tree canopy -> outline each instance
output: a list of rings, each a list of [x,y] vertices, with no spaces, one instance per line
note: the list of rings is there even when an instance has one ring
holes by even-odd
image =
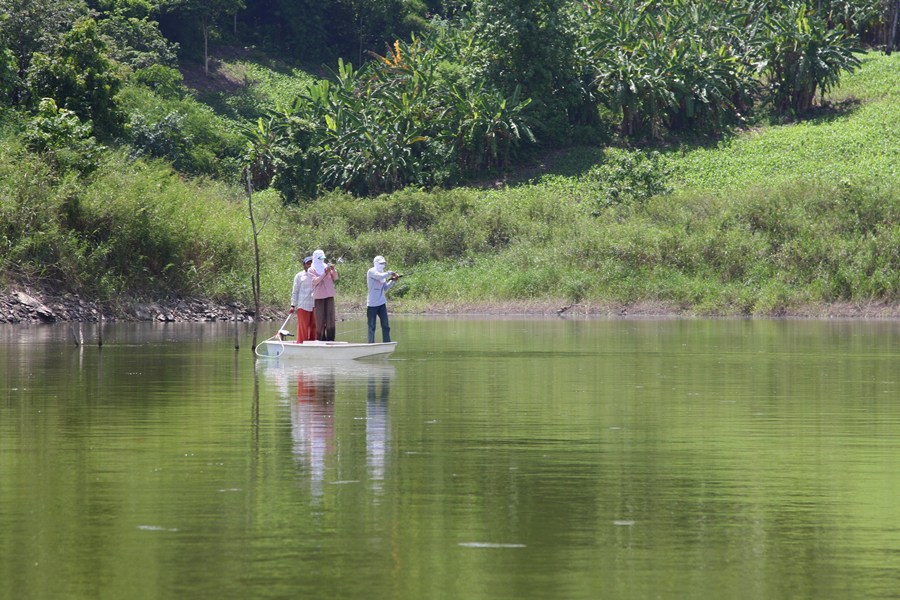
[[[264,168],[254,176],[262,184],[276,185],[289,201],[337,188],[367,196],[412,185],[440,187],[511,165],[533,147],[555,148],[576,140],[604,144],[616,136],[650,143],[685,134],[719,135],[764,110],[779,118],[791,118],[809,111],[844,73],[855,68],[861,41],[885,32],[892,7],[880,0],[825,0],[813,4],[798,0],[587,0],[0,0],[0,87],[14,109],[35,117],[46,98],[90,126],[99,140],[134,145],[131,154],[164,157],[186,172],[222,175],[241,154]],[[330,73],[310,86],[298,85],[275,105],[252,100],[220,117],[189,94],[176,69],[194,61],[210,76],[210,56],[224,47],[260,50],[284,64]],[[243,135],[247,148],[234,146]],[[250,123],[234,122],[236,114]]]

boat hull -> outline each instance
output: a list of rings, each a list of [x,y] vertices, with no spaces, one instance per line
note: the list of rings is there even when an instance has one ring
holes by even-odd
[[[376,343],[325,342],[317,341],[309,341],[301,343],[272,340],[266,340],[260,344],[257,352],[260,356],[309,360],[353,360],[371,357],[390,355],[395,349],[398,342]]]

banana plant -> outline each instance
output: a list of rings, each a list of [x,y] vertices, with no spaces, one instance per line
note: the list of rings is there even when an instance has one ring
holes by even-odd
[[[509,97],[505,97],[498,91],[480,85],[474,88],[453,87],[452,117],[455,121],[451,143],[455,149],[460,166],[468,172],[507,166],[512,153],[522,140],[534,142],[535,138],[524,113],[531,99],[521,99],[521,88],[517,86]]]
[[[632,0],[619,4],[604,4],[597,0],[587,15],[586,38],[581,45],[587,57],[583,60],[592,76],[592,96],[619,121],[622,134],[661,137],[663,130],[696,128],[719,130],[737,109],[749,105],[755,83],[746,45],[741,43],[742,25],[752,22],[745,7],[735,1],[727,0],[717,3],[704,3],[685,0]]]
[[[859,66],[860,61],[854,53],[858,49],[853,38],[845,33],[842,24],[829,29],[825,21],[804,3],[791,2],[766,15],[765,22],[768,34],[758,51],[765,62],[764,74],[769,83],[772,104],[778,113],[803,113],[811,108],[817,93],[823,96],[838,83],[842,72],[851,72]]]
[[[272,112],[264,118],[260,116],[255,123],[242,125],[242,133],[246,141],[245,150],[242,161],[251,179],[250,181],[255,189],[264,189],[268,187],[275,175],[276,167],[276,150],[281,142],[285,132],[284,123],[276,112]]]

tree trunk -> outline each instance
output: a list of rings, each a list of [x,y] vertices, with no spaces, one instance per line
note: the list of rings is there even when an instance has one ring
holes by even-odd
[[[898,17],[900,17],[900,0],[895,0],[893,3],[893,8],[892,12],[891,23],[887,33],[886,54],[890,55],[897,44],[896,42],[898,21]]]
[[[208,77],[209,73],[209,63],[208,44],[209,30],[208,17],[204,15],[202,19],[202,26],[204,42],[204,65],[205,73]]]

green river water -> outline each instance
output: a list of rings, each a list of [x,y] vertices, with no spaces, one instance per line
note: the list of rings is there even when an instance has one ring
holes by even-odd
[[[900,598],[900,321],[433,319],[394,316],[392,334],[399,347],[389,359],[333,364],[305,364],[282,359],[253,359],[248,329],[240,330],[241,349],[235,352],[232,324],[107,324],[102,349],[94,344],[95,326],[85,325],[86,347],[74,347],[70,326],[0,326],[0,596],[3,600],[188,598],[483,599],[865,599]],[[339,339],[364,340],[362,321],[338,323]]]

